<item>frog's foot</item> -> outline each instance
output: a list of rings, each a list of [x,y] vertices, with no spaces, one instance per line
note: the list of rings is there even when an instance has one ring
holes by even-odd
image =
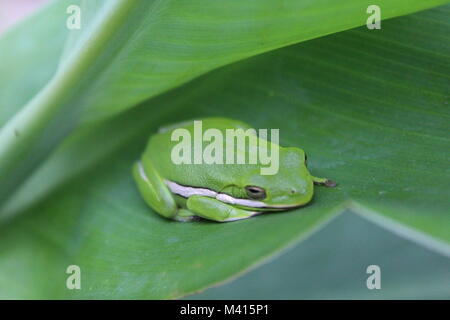
[[[323,185],[327,187],[334,187],[338,184],[337,183],[333,181],[326,178],[320,178],[312,176],[312,179],[315,185]]]
[[[240,220],[249,218],[260,213],[258,212],[253,212],[237,208],[222,202],[214,198],[203,196],[191,196],[187,201],[187,206],[189,211],[193,212],[197,216],[210,220],[221,222],[228,222]]]

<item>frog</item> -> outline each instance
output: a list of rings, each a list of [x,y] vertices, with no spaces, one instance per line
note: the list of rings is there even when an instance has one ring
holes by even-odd
[[[257,137],[255,141],[264,142],[267,147],[277,151],[279,166],[275,174],[261,174],[261,163],[228,163],[224,160],[211,163],[193,163],[174,161],[174,150],[180,141],[176,136],[176,130],[180,129],[195,136],[195,124],[200,122],[204,130],[213,129],[225,136],[229,130],[235,130],[238,134],[256,135],[256,130],[243,121],[226,118],[214,117],[186,121],[161,128],[158,132],[149,137],[145,150],[133,165],[132,172],[138,190],[146,204],[162,217],[181,222],[208,220],[216,222],[230,222],[249,218],[265,213],[286,211],[306,206],[313,198],[315,185],[322,185],[328,187],[336,187],[336,182],[326,178],[321,178],[311,175],[307,167],[307,157],[305,151],[296,147],[283,147],[265,137]],[[248,156],[257,149],[246,146],[236,151]],[[188,153],[198,151],[199,145],[194,143]],[[207,141],[202,141],[200,147],[207,145]]]

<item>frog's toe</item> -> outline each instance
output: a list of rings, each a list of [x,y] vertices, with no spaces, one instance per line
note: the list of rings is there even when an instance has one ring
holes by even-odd
[[[186,209],[179,209],[177,213],[173,218],[175,220],[181,222],[188,222],[201,220],[199,219],[201,218],[197,216],[190,211]]]
[[[312,177],[315,185],[323,185],[327,187],[333,187],[337,186],[337,183],[335,181],[328,179],[324,178]]]
[[[327,187],[336,187],[337,185],[337,183],[335,181],[327,179],[324,184]]]

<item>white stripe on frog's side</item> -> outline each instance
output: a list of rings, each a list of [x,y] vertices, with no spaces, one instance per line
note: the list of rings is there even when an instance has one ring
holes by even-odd
[[[214,198],[222,202],[230,204],[239,205],[255,208],[266,208],[267,206],[264,202],[245,199],[241,199],[232,197],[226,194],[216,192],[212,190],[203,188],[192,187],[180,185],[172,181],[166,180],[164,181],[172,193],[179,195],[185,198],[196,195],[209,197]]]
[[[253,217],[262,213],[263,212],[249,212],[249,215],[248,216],[244,218],[240,217],[229,218],[223,221],[224,222],[229,222],[241,220],[246,219]]]
[[[267,207],[267,206],[264,202],[252,200],[235,198],[228,195],[226,194],[220,193],[216,195],[216,199],[220,201],[225,203],[232,204],[240,205],[248,207],[259,208]]]
[[[168,180],[164,180],[164,181],[172,193],[176,194],[185,198],[195,195],[205,196],[209,197],[214,198],[222,202],[234,205],[239,205],[252,208],[278,209],[289,209],[298,207],[298,205],[288,206],[280,206],[274,205],[270,206],[265,204],[264,202],[246,199],[235,198],[226,194],[216,192],[212,190],[204,188],[184,186]],[[149,180],[140,161],[138,164],[139,173],[144,180],[149,183]]]
[[[222,202],[230,204],[235,204],[255,208],[261,208],[266,206],[263,202],[243,199],[234,198],[228,195],[219,193],[209,189],[196,187],[183,186],[176,183],[168,180],[164,180],[164,181],[172,193],[176,194],[185,198],[196,195],[209,197],[214,198]],[[139,162],[138,167],[139,173],[143,180],[149,183],[149,181],[141,162]],[[234,221],[232,219],[226,221]]]
[[[193,187],[183,186],[171,181],[167,180],[165,180],[165,182],[168,187],[171,191],[173,193],[181,196],[185,198],[196,195],[209,197],[216,198],[217,192],[213,191],[209,189]]]
[[[147,182],[148,184],[149,182],[148,178],[145,172],[142,164],[140,160],[138,163],[138,168],[139,174],[143,180]]]

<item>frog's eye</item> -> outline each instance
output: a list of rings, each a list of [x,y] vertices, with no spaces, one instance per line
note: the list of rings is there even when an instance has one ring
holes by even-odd
[[[266,198],[266,194],[265,190],[259,187],[255,186],[246,186],[245,189],[247,194],[249,198],[254,199],[261,200]]]
[[[305,152],[305,165],[307,168],[307,156]]]

